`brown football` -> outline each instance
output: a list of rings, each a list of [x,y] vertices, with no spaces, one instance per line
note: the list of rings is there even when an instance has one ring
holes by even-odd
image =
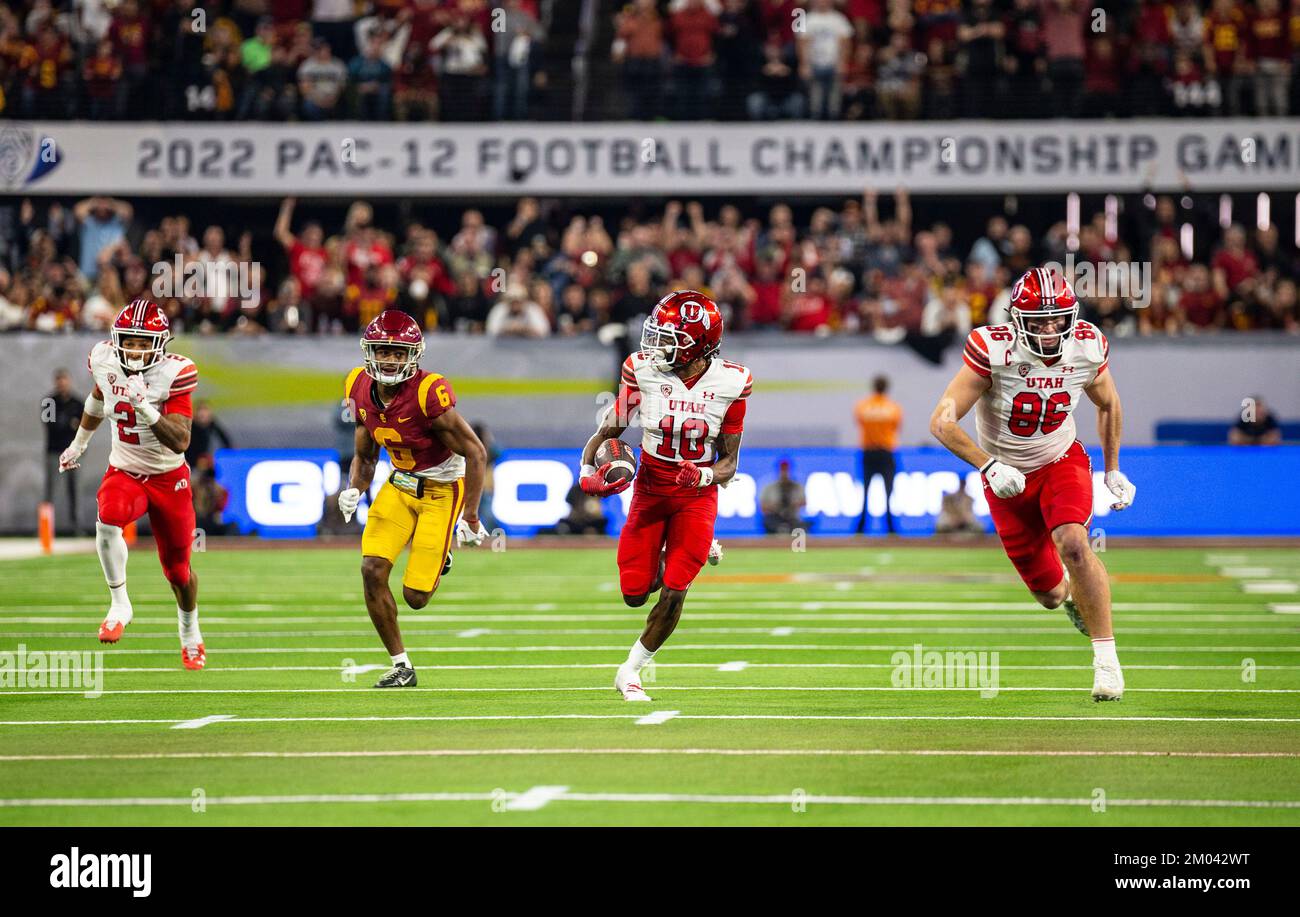
[[[606,484],[632,479],[636,472],[636,459],[632,448],[619,439],[612,438],[605,441],[599,446],[595,456],[595,464],[598,469],[607,464],[611,465],[605,475]]]

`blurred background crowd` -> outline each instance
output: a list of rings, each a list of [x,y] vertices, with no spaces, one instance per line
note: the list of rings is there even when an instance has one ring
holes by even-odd
[[[482,208],[404,204],[298,205],[292,198],[248,210],[164,200],[16,200],[0,204],[0,329],[58,332],[105,329],[123,304],[143,294],[162,302],[178,331],[194,333],[354,333],[385,308],[400,307],[429,330],[535,338],[557,335],[633,336],[655,301],[672,289],[700,289],[719,301],[732,329],[870,336],[883,343],[908,343],[930,359],[972,327],[1004,320],[1010,286],[1025,269],[1042,262],[1137,265],[1131,290],[1082,290],[1083,315],[1112,335],[1178,335],[1255,330],[1300,334],[1297,246],[1273,225],[1232,216],[1227,195],[1113,197],[1073,228],[1058,218],[1060,199],[1014,199],[912,199],[902,190],[882,195],[869,188],[862,197],[828,204],[655,202],[592,204],[530,197]]]
[[[1300,78],[1300,0],[801,0],[301,0],[10,0],[0,8],[0,116],[23,118],[444,121],[638,119],[896,119],[1086,117],[1170,115],[1281,116],[1297,109]]]

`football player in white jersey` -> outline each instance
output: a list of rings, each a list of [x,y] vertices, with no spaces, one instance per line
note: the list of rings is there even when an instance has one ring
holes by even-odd
[[[1075,626],[1092,640],[1094,655],[1094,700],[1119,700],[1125,688],[1112,630],[1110,588],[1106,571],[1087,540],[1093,502],[1091,463],[1077,436],[1072,413],[1084,395],[1095,404],[1105,465],[1105,484],[1116,499],[1111,508],[1119,511],[1132,504],[1136,489],[1119,469],[1122,416],[1119,396],[1108,366],[1108,343],[1098,328],[1078,319],[1078,303],[1071,285],[1054,271],[1038,268],[1027,271],[1011,288],[1010,324],[973,329],[966,341],[963,363],[931,417],[930,431],[949,450],[981,471],[992,518],[1009,558],[1036,599],[1049,610],[1063,607]],[[958,422],[977,404],[979,445],[963,431]]]
[[[748,368],[719,358],[724,322],[716,303],[699,292],[686,290],[669,294],[658,303],[644,326],[640,351],[628,357],[623,367],[618,399],[606,412],[582,453],[581,487],[586,493],[602,497],[621,492],[632,482],[606,482],[607,465],[597,469],[593,463],[600,444],[619,435],[629,426],[632,409],[639,408],[642,430],[641,459],[626,522],[621,532],[617,555],[622,593],[627,606],[641,607],[656,590],[660,595],[649,615],[643,632],[616,673],[615,688],[629,701],[650,701],[641,686],[639,673],[674,630],[680,618],[687,590],[716,546],[713,541],[719,486],[728,483],[736,473],[747,399],[753,383]]]
[[[127,306],[112,324],[111,340],[98,343],[91,351],[87,363],[95,383],[73,443],[60,455],[60,470],[75,468],[95,431],[107,415],[114,431],[109,464],[97,494],[97,550],[110,593],[110,608],[97,633],[102,643],[117,643],[134,615],[126,588],[127,547],[122,528],[148,512],[164,574],[176,597],[182,660],[185,669],[201,670],[207,660],[197,614],[197,579],[189,563],[196,526],[189,472],[184,456],[191,433],[191,394],[197,386],[197,369],[189,358],[166,352],[170,336],[168,317],[156,303],[140,298]]]

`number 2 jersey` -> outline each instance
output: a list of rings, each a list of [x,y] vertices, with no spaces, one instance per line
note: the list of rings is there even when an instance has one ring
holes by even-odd
[[[88,368],[104,402],[105,422],[111,424],[113,437],[109,461],[110,466],[138,475],[154,475],[173,471],[185,463],[184,454],[174,452],[159,441],[151,428],[138,418],[127,394],[126,383],[129,374],[121,367],[116,349],[110,341],[103,341],[95,345],[88,357]],[[188,357],[164,352],[151,366],[141,371],[147,387],[147,401],[162,414],[177,413],[192,417],[191,394],[197,387],[198,373],[195,365]]]
[[[639,405],[642,434],[642,451],[636,486],[649,494],[671,494],[699,492],[697,488],[684,488],[675,483],[681,464],[688,461],[698,465],[711,465],[717,458],[716,443],[719,435],[742,433],[747,398],[752,388],[752,375],[745,366],[715,357],[703,373],[688,383],[674,373],[657,370],[649,358],[638,352],[627,358],[622,369],[619,410],[624,412]]]
[[[1077,320],[1063,343],[1062,353],[1048,363],[1019,345],[1017,332],[1009,325],[988,326],[971,331],[965,344],[964,362],[971,370],[990,380],[991,386],[977,404],[977,427],[981,447],[997,459],[1027,474],[1060,458],[1077,438],[1075,421],[1072,415],[1087,386],[1108,369],[1108,341],[1094,325]]]
[[[357,420],[363,424],[377,443],[387,450],[390,464],[396,469],[441,482],[453,482],[465,475],[465,459],[450,450],[430,427],[430,422],[456,404],[456,397],[449,380],[439,374],[420,369],[415,375],[399,384],[396,393],[386,405],[380,405],[375,384],[363,367],[355,367],[345,381],[345,400],[351,406]]]

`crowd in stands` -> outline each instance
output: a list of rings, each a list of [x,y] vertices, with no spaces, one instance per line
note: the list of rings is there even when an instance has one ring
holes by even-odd
[[[584,40],[590,73],[622,72],[622,96],[611,102],[609,80],[591,79],[591,113],[641,119],[878,119],[1183,115],[1280,116],[1296,110],[1300,84],[1300,0],[665,0],[629,0],[623,9],[597,2],[603,18]],[[573,55],[546,56],[553,0],[16,0],[0,7],[0,114],[7,117],[319,120],[516,120],[537,116],[536,103]]]
[[[295,200],[283,201],[271,234],[234,233],[180,213],[140,226],[129,202],[97,196],[70,205],[25,200],[11,210],[12,230],[0,233],[0,329],[54,332],[106,328],[123,304],[142,294],[162,302],[178,331],[197,333],[354,333],[384,308],[402,308],[429,330],[540,338],[556,335],[637,335],[641,319],[668,290],[699,289],[718,300],[732,329],[871,336],[882,343],[906,342],[932,357],[972,326],[1004,322],[1010,286],[1027,268],[1046,262],[1085,264],[1136,262],[1149,268],[1130,289],[1082,289],[1083,315],[1112,335],[1163,335],[1257,329],[1300,334],[1296,279],[1300,274],[1296,248],[1276,228],[1221,227],[1209,201],[1148,195],[1127,200],[1122,220],[1099,213],[1073,230],[1063,222],[1038,231],[994,213],[978,238],[957,239],[948,224],[916,225],[906,191],[881,198],[869,188],[861,198],[814,209],[799,223],[785,203],[747,213],[729,203],[707,214],[701,203],[670,201],[646,220],[626,215],[610,226],[597,214],[569,211],[561,202],[522,197],[512,218],[491,226],[478,209],[466,209],[454,231],[441,234],[418,220],[379,227],[370,204],[358,200],[332,226],[295,218]]]

